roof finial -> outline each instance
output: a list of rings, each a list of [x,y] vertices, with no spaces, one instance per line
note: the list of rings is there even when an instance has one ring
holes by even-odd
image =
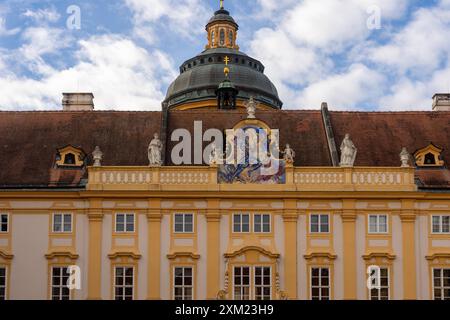
[[[230,69],[228,67],[228,63],[230,62],[230,58],[227,56],[225,56],[224,60],[226,67],[225,65],[224,72],[226,77],[228,77],[229,71],[230,73]]]
[[[220,9],[224,9],[224,0],[220,0]]]

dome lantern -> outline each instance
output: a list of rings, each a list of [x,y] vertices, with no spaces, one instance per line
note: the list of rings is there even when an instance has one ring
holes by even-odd
[[[208,44],[206,45],[206,49],[215,48],[227,48],[239,50],[239,46],[236,44],[238,25],[235,21],[230,15],[229,11],[224,9],[223,0],[220,3],[220,8],[209,21],[206,27],[208,38]]]

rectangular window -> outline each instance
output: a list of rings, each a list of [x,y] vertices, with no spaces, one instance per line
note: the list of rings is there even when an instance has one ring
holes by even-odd
[[[255,267],[255,300],[270,300],[271,298],[271,268],[269,267]]]
[[[0,217],[0,232],[6,233],[7,231],[8,233],[8,222],[9,218],[8,214],[1,214]]]
[[[330,273],[329,268],[311,268],[311,300],[330,300]]]
[[[310,232],[313,233],[328,233],[329,231],[329,215],[327,214],[311,214],[310,219]]]
[[[370,299],[373,300],[389,300],[389,269],[387,268],[380,268],[380,288],[374,288],[370,290]]]
[[[7,278],[7,272],[6,267],[0,267],[0,300],[6,300]]]
[[[388,232],[387,221],[387,215],[375,214],[377,215],[369,215],[369,233],[386,233]]]
[[[234,267],[233,285],[234,289],[234,299],[237,300],[250,300],[250,267]]]
[[[67,285],[68,280],[70,275],[67,266],[63,267],[52,267],[51,288],[51,300],[70,300],[70,291]]]
[[[133,213],[123,214],[119,213],[121,214],[116,214],[116,216],[115,231],[121,233],[131,233],[135,231],[135,216]]]
[[[432,233],[450,233],[450,215],[435,215],[433,216],[432,217]]]
[[[53,217],[53,232],[56,233],[68,233],[72,232],[72,214],[54,214]]]
[[[194,232],[193,225],[193,214],[175,214],[174,217],[174,229],[175,233],[192,233]]]
[[[126,267],[120,266],[122,267],[115,267],[114,293],[114,300],[133,300],[134,284],[134,268],[130,266]]]
[[[193,267],[174,267],[174,300],[193,300]]]
[[[434,270],[433,268],[433,299],[436,300],[450,300],[450,269],[435,268]]]
[[[270,233],[271,231],[271,222],[270,215],[268,214],[255,214],[254,217],[254,232],[259,233]]]
[[[233,232],[238,233],[246,233],[250,232],[250,215],[248,214],[233,214]]]

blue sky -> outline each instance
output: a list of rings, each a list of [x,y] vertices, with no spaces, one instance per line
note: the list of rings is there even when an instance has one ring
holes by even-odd
[[[318,109],[322,101],[327,101],[332,110],[430,110],[433,93],[450,91],[450,0],[253,0],[225,0],[225,5],[240,25],[238,40],[241,50],[262,61],[266,68],[266,73],[275,84],[286,109]],[[34,0],[0,0],[0,110],[37,110],[60,109],[61,92],[80,91],[94,92],[96,109],[141,110],[159,110],[168,85],[178,75],[178,66],[185,60],[202,51],[206,41],[204,25],[219,5],[219,0]],[[69,29],[66,22],[71,16],[67,9],[74,5],[81,9],[80,29]],[[374,27],[379,16],[379,28],[368,28],[368,23]]]

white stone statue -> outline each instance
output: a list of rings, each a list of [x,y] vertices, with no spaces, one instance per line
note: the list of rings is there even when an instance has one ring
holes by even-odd
[[[96,146],[92,154],[94,162],[93,166],[96,167],[100,167],[101,165],[102,157],[103,159],[103,154],[99,147],[100,146]]]
[[[409,167],[410,155],[406,148],[404,147],[403,146],[401,153],[400,152],[401,167]]]
[[[215,165],[220,163],[221,153],[218,149],[215,143],[212,144],[211,152],[209,158],[209,165]]]
[[[162,148],[162,143],[157,133],[155,133],[153,138],[150,143],[148,149],[148,157],[150,166],[161,166],[162,162],[162,156],[161,158]]]
[[[252,95],[249,100],[245,106],[248,114],[247,119],[254,119],[256,118],[255,113],[256,115],[256,110],[257,104],[254,99]]]
[[[357,149],[353,143],[350,139],[350,135],[347,133],[340,147],[341,153],[341,159],[340,166],[343,167],[353,167],[356,157],[357,153]]]
[[[289,164],[293,164],[294,162],[295,155],[295,151],[291,148],[289,144],[286,144],[286,147],[284,151],[282,152],[284,155],[283,159]]]

